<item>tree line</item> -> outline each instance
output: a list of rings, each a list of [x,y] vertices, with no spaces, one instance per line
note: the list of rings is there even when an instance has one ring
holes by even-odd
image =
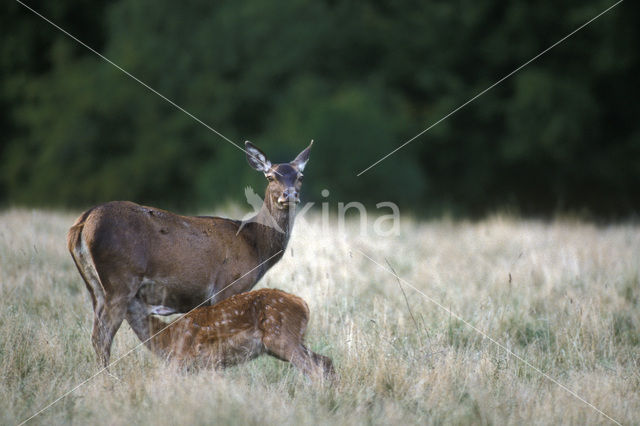
[[[474,218],[503,208],[534,217],[573,212],[608,218],[632,217],[640,208],[640,158],[638,28],[640,6],[633,2],[621,4],[359,177],[355,175],[614,3],[607,1],[517,2],[481,1],[299,1],[187,2],[66,0],[59,2],[30,2],[32,7],[236,143],[251,140],[276,161],[288,161],[314,138],[315,142],[305,180],[306,200],[324,201],[320,190],[329,188],[332,200],[369,202],[392,201],[419,214],[450,214]],[[2,16],[0,113],[0,204],[77,208],[113,199],[126,199],[168,208],[201,209],[232,200],[241,201],[244,186],[262,187],[261,177],[246,165],[242,152],[18,4],[10,3]]]

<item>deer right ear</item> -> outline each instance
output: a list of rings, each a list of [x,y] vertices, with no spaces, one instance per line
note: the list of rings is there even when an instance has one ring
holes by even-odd
[[[301,152],[301,153],[290,163],[301,172],[303,171],[309,159],[310,150],[312,146],[314,141],[312,139],[308,147]]]
[[[264,173],[268,172],[271,168],[272,164],[266,157],[264,153],[250,142],[245,140],[245,147],[247,155],[247,159],[252,168],[256,170]]]

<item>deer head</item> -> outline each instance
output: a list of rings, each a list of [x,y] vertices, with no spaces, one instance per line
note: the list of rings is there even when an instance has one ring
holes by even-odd
[[[305,149],[292,161],[288,163],[273,164],[269,161],[264,153],[250,142],[246,140],[245,144],[248,162],[255,170],[263,172],[268,182],[265,198],[265,202],[281,210],[287,210],[294,206],[300,202],[300,191],[303,179],[303,171],[309,159],[310,151],[314,141]]]

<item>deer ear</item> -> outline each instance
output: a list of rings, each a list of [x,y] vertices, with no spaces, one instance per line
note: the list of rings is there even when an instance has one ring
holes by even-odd
[[[247,155],[247,160],[251,167],[258,171],[262,171],[264,173],[268,172],[271,168],[272,164],[266,157],[264,153],[250,142],[245,140],[245,147]]]
[[[291,163],[291,165],[292,165],[301,172],[303,171],[309,159],[310,151],[311,148],[313,144],[313,140],[312,139],[308,147],[301,152]]]

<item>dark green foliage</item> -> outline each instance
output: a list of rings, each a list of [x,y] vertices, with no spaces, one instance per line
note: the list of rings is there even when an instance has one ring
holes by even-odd
[[[356,174],[612,4],[608,1],[522,2],[423,2],[409,1],[242,2],[68,1],[31,5],[106,56],[237,143],[250,138],[276,161],[290,161],[312,138],[316,140],[306,178],[306,200],[321,200],[320,190],[331,190],[331,201],[398,202],[402,208],[425,212],[475,216],[506,207],[533,216],[575,211],[608,218],[634,216],[640,207],[640,162],[638,22],[640,6],[625,2],[362,176]],[[243,153],[16,3],[0,19],[4,35],[0,43],[0,127],[4,136],[0,148],[0,204],[83,207],[112,199],[128,199],[163,207],[200,208],[231,199],[241,200],[245,184],[262,188],[261,178],[246,165]]]

